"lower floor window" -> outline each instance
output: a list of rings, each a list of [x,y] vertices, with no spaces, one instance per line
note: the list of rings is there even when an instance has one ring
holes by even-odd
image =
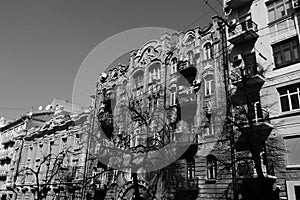
[[[299,155],[300,148],[299,143],[300,145],[300,136],[296,137],[292,137],[284,138],[286,148],[287,158],[287,165],[290,166],[300,165],[300,153]]]
[[[300,85],[299,83],[297,84],[291,85],[280,88],[278,90],[280,98],[281,110],[283,112],[299,109],[300,107]]]
[[[208,155],[207,158],[207,179],[216,179],[217,169],[217,162],[216,157],[212,155]]]

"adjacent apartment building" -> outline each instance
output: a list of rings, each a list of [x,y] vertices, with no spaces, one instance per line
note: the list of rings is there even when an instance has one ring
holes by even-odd
[[[1,199],[18,199],[23,200],[54,198],[67,198],[71,195],[73,199],[81,198],[81,185],[85,170],[86,154],[87,149],[85,144],[87,135],[89,128],[89,110],[81,108],[63,100],[56,99],[44,109],[40,108],[40,110],[31,112],[6,125],[1,128],[1,152],[3,151],[1,159],[1,168],[3,172],[1,175]]]
[[[277,152],[276,158],[269,158],[268,165],[266,170],[277,178],[277,184],[281,186],[281,190],[280,195],[282,199],[288,199],[292,200],[300,198],[300,172],[299,170],[300,158],[299,150],[300,146],[300,102],[300,78],[299,19],[300,2],[295,0],[224,0],[224,12],[229,25],[228,30],[228,43],[232,70],[243,69],[244,74],[253,76],[258,84],[256,84],[257,90],[256,94],[260,99],[259,104],[263,110],[267,110],[269,114],[268,118],[273,126],[267,142],[277,141],[276,148],[266,148],[264,152]]]
[[[27,134],[27,130],[38,127],[41,127],[43,123],[47,121],[53,113],[53,111],[45,110],[44,111],[30,112],[9,123],[3,118],[2,119],[3,125],[0,129],[1,137],[0,135],[1,141],[1,146],[0,155],[1,153],[0,160],[1,158],[0,172],[1,198],[4,199],[13,197],[14,193],[9,189],[12,185],[16,176],[16,163],[18,163],[20,148],[22,146],[20,141],[16,139],[22,137],[23,137]]]

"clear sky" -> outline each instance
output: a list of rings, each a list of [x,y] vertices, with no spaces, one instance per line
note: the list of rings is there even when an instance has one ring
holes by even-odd
[[[72,92],[74,80],[77,72],[85,58],[93,48],[106,39],[121,32],[131,29],[143,27],[162,27],[180,31],[198,26],[203,27],[209,24],[212,16],[217,14],[207,6],[203,0],[154,0],[148,1],[138,0],[34,0],[0,0],[0,116],[4,116],[9,119],[13,119],[27,112],[32,107],[44,106],[51,102],[54,97],[72,101]],[[222,14],[221,0],[208,0],[208,2],[218,13]],[[90,90],[82,91],[82,95],[88,96],[93,93],[95,84],[90,86]],[[93,77],[95,81],[100,72]],[[90,105],[90,100],[85,103]]]

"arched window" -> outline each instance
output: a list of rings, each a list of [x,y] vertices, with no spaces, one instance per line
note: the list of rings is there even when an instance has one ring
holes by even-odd
[[[175,73],[176,71],[177,73],[177,58],[173,58],[171,61],[171,74]]]
[[[213,55],[212,48],[212,46],[210,42],[207,42],[204,46],[204,60],[212,59]]]
[[[216,179],[217,171],[217,161],[215,156],[213,155],[208,155],[207,158],[207,179]]]
[[[137,71],[133,76],[133,80],[134,88],[138,89],[142,87],[144,82],[144,72],[141,70]]]
[[[188,50],[187,57],[188,55],[188,60],[190,65],[194,65],[194,53],[191,49],[189,52]]]
[[[153,64],[149,67],[148,72],[149,76],[148,77],[149,83],[153,83],[152,82],[160,80],[161,70],[160,64],[159,63],[155,63]]]

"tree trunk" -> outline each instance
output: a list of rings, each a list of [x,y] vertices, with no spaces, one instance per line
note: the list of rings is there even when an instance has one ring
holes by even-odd
[[[134,186],[134,192],[135,196],[134,200],[142,200],[142,197],[141,199],[140,194],[138,180],[137,173],[132,173],[133,182]]]
[[[259,179],[263,179],[265,178],[263,174],[262,167],[261,159],[260,154],[259,152],[255,151],[256,152],[252,152],[252,157],[254,161],[256,171]]]

